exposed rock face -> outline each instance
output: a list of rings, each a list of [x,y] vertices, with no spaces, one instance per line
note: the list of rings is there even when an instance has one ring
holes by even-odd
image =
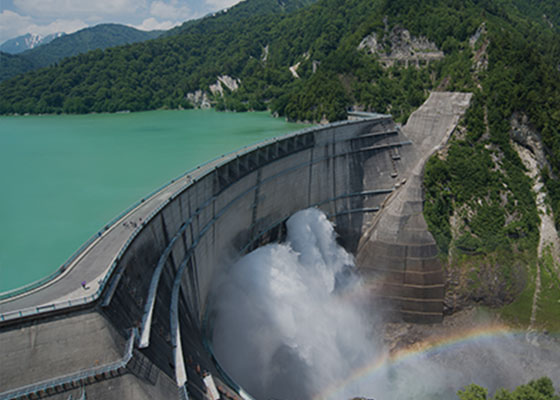
[[[261,60],[264,64],[268,60],[269,52],[269,46],[268,44],[264,47],[263,48],[261,56]]]
[[[538,167],[541,168],[548,164],[545,155],[542,140],[539,133],[530,124],[527,115],[524,114],[514,113],[510,120],[512,140],[531,151],[538,163]]]
[[[489,43],[487,36],[487,32],[485,23],[483,22],[479,27],[473,36],[469,39],[470,46],[474,53],[473,62],[474,69],[475,75],[475,79],[480,89],[481,87],[478,81],[478,74],[482,71],[486,70],[488,66],[488,57],[487,50]]]
[[[312,66],[312,72],[315,73],[316,73],[317,70],[320,64],[320,61],[314,60],[313,59]]]
[[[520,157],[527,170],[526,174],[530,177],[533,182],[532,189],[536,196],[536,205],[540,215],[539,238],[539,242],[537,250],[539,258],[543,257],[546,249],[548,248],[554,260],[560,260],[560,237],[555,225],[553,216],[547,201],[547,193],[540,172],[543,167],[551,168],[545,157],[543,144],[540,135],[530,124],[526,115],[515,113],[510,120],[511,126],[511,135],[514,142],[513,146]],[[537,263],[535,282],[535,286],[530,323],[530,328],[534,328],[537,314],[537,306],[540,294],[541,284],[541,264]],[[560,275],[560,269],[555,272]]]
[[[212,95],[218,95],[223,96],[224,92],[224,88],[226,88],[233,92],[239,88],[241,81],[237,79],[231,77],[227,75],[223,75],[218,77],[216,83],[209,86],[209,89]],[[186,97],[192,105],[196,108],[210,108],[211,104],[207,92],[201,90],[197,90],[194,92],[188,93]]]
[[[358,49],[367,51],[369,53],[379,55],[382,63],[387,66],[393,65],[395,61],[403,62],[408,66],[409,62],[418,65],[421,61],[426,62],[443,58],[444,56],[443,52],[439,50],[435,44],[424,37],[413,37],[408,30],[401,27],[396,26],[390,32],[386,32],[384,42],[391,45],[388,50],[379,38],[375,32],[365,37],[359,44]]]
[[[298,69],[301,63],[302,62],[299,62],[294,65],[289,67],[289,70],[293,77],[297,79],[298,78],[300,78],[298,72],[297,74],[297,69]]]
[[[384,53],[384,49],[382,45],[383,44],[378,43],[377,36],[376,32],[371,34],[363,38],[358,47],[358,50],[363,50],[365,49],[368,53],[375,54],[379,54]]]
[[[294,78],[299,79],[300,77],[299,73],[297,72],[303,61],[304,62],[310,60],[311,56],[311,55],[310,51],[306,51],[308,52],[303,53],[298,62],[288,68],[291,74]],[[312,73],[315,74],[321,63],[321,62],[317,60],[312,60],[311,63]]]
[[[206,92],[201,91],[203,90],[198,90],[194,92],[192,92],[187,94],[187,100],[196,108],[209,108],[212,106],[211,105]]]
[[[486,32],[486,26],[484,22],[478,27],[474,35],[469,38],[469,43],[472,49],[475,45],[478,40],[480,39],[481,35],[485,34]]]
[[[215,84],[208,86],[213,95],[220,94],[218,95],[223,95],[224,87],[228,89],[233,92],[238,89],[241,82],[237,79],[231,77],[227,75],[222,75],[217,78],[217,82]]]
[[[482,304],[488,306],[502,306],[511,302],[523,289],[527,280],[527,273],[521,261],[510,268],[511,274],[506,280],[503,275],[502,267],[498,261],[483,256],[473,258],[469,263],[461,263],[460,267],[447,266],[445,273],[446,277],[444,304],[444,314],[451,314],[467,308],[475,304]]]

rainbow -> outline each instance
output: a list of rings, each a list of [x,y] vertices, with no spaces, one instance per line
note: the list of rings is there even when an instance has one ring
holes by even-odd
[[[351,383],[372,375],[379,371],[385,367],[403,362],[418,356],[448,349],[460,344],[479,339],[489,339],[507,335],[526,333],[526,331],[516,330],[504,325],[495,323],[487,325],[474,327],[470,329],[441,336],[434,336],[411,346],[384,354],[363,367],[357,369],[347,378],[327,387],[324,391],[313,397],[313,400],[341,399],[341,391]]]

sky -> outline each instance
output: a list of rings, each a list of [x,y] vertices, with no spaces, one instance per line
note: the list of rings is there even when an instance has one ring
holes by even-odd
[[[42,36],[57,32],[71,33],[89,26],[93,26],[102,23],[117,23],[131,26],[142,30],[169,29],[190,19],[200,18],[205,15],[232,6],[241,0],[0,0],[0,43],[12,38],[29,33],[38,34]]]

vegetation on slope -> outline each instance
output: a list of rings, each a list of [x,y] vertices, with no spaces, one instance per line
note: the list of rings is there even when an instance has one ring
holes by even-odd
[[[374,56],[356,49],[365,34],[384,29],[385,1],[370,2],[363,0],[325,0],[295,12],[252,13],[246,9],[261,2],[245,2],[224,13],[189,24],[174,36],[135,45],[93,52],[60,62],[58,66],[29,74],[22,78],[3,83],[0,87],[1,94],[0,113],[80,113],[94,111],[142,110],[166,107],[173,108],[184,106],[186,94],[199,89],[207,90],[223,74],[242,80],[241,90],[224,95],[224,107],[239,110],[269,108],[292,119],[313,120],[344,118],[348,105],[362,104],[365,108],[394,114],[396,118],[402,120],[425,99],[428,90],[436,85],[438,72],[443,72],[455,58],[420,70],[397,67],[382,69]],[[288,68],[299,62],[299,80],[293,77]],[[231,18],[242,5],[245,9],[246,18]],[[465,24],[476,26],[470,19]],[[318,70],[313,73],[314,62]]]
[[[17,55],[7,54],[9,53],[0,52],[0,81],[5,80],[17,75],[34,69],[35,68],[34,64],[30,61],[24,58]]]
[[[460,307],[471,300],[495,306],[508,303],[517,298],[527,300],[522,304],[516,302],[515,310],[525,310],[523,320],[528,321],[527,306],[532,296],[524,292],[522,287],[534,287],[531,281],[534,271],[531,266],[536,262],[540,220],[537,210],[531,181],[512,143],[511,136],[513,115],[520,114],[527,115],[533,129],[541,135],[552,171],[544,170],[544,180],[556,219],[556,225],[560,226],[559,190],[558,179],[560,168],[560,69],[560,50],[557,31],[522,17],[514,7],[488,9],[484,19],[488,31],[474,44],[472,60],[477,62],[484,51],[488,61],[486,66],[473,65],[472,76],[477,85],[474,89],[474,98],[458,135],[452,140],[445,154],[440,154],[429,161],[425,171],[426,200],[425,215],[429,226],[443,254],[448,255],[448,273],[452,278],[446,294],[455,299],[449,308]],[[557,324],[554,318],[548,321],[551,326]]]
[[[177,35],[188,31],[194,26],[201,24],[207,27],[215,24],[222,25],[228,25],[237,21],[258,16],[289,13],[296,11],[309,5],[317,0],[251,0],[241,2],[235,6],[206,16],[198,20],[190,20],[162,34],[162,37],[167,37]]]
[[[527,384],[519,386],[511,392],[505,389],[499,389],[492,398],[494,400],[527,400],[531,399],[540,400],[560,400],[559,396],[555,394],[555,390],[552,382],[548,377],[544,377],[537,380],[533,380]],[[458,396],[460,400],[485,400],[489,399],[487,389],[475,384],[471,384],[463,390],[458,392]]]

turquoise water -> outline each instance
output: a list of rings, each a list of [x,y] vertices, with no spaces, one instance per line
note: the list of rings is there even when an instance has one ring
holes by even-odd
[[[206,161],[251,143],[297,130],[303,126],[272,118],[268,113],[219,113],[212,110],[189,110],[185,111],[161,111],[123,114],[0,117],[0,267],[0,292],[24,285],[48,275],[59,267],[84,242],[115,216],[141,198],[187,170]]]

